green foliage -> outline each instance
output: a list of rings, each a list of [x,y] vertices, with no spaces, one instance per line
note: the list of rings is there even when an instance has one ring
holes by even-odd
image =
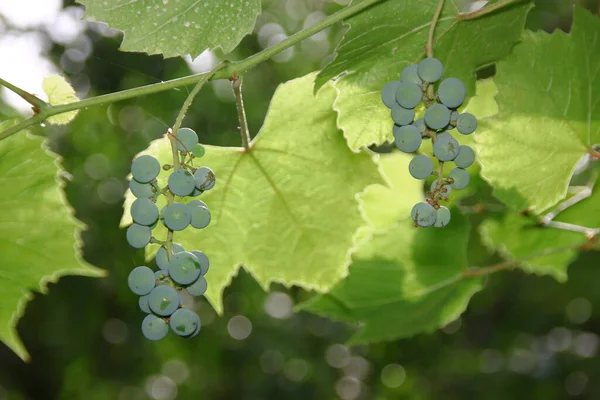
[[[498,63],[496,81],[498,92],[499,113],[482,126],[479,138],[479,158],[482,165],[482,175],[495,187],[494,194],[505,203],[518,210],[529,209],[539,214],[564,198],[576,165],[593,144],[600,143],[600,109],[596,106],[600,99],[598,67],[600,60],[600,42],[597,37],[600,26],[600,20],[583,9],[576,8],[572,32],[568,34],[559,31],[549,34],[542,32],[525,32],[522,43],[515,47],[511,57]]]
[[[361,147],[393,140],[391,128],[388,122],[389,112],[381,101],[380,92],[386,83],[397,78],[404,67],[419,61],[425,54],[424,48],[437,2],[399,0],[383,2],[370,8],[365,12],[346,20],[349,30],[337,48],[335,60],[325,67],[318,77],[315,85],[317,89],[330,79],[340,76],[334,83],[338,93],[334,106],[339,112],[338,126],[343,129],[350,148],[357,150]],[[479,19],[464,21],[458,20],[458,9],[451,0],[446,2],[435,31],[435,55],[445,66],[445,76],[459,78],[465,83],[468,95],[473,96],[475,89],[475,69],[506,56],[515,42],[520,39],[526,15],[531,6],[527,2]]]
[[[67,81],[62,76],[56,75],[50,75],[43,80],[43,89],[48,98],[48,103],[53,106],[66,104],[78,101],[75,91]],[[78,110],[71,111],[53,116],[47,119],[50,123],[62,125],[67,124],[73,120],[77,114]]]
[[[467,267],[467,248],[470,226],[466,218],[453,210],[453,218],[446,228],[415,229],[412,220],[405,218],[399,220],[390,214],[385,225],[382,217],[376,213],[372,216],[366,211],[367,220],[376,220],[378,229],[373,231],[370,240],[364,241],[354,255],[349,277],[326,294],[316,297],[301,305],[302,309],[332,318],[360,324],[360,330],[351,338],[351,343],[364,343],[408,337],[423,332],[432,332],[456,319],[465,309],[472,295],[482,288],[481,278],[464,278],[462,273]],[[376,211],[376,207],[388,203],[390,196],[403,200],[390,207],[405,209],[403,194],[405,187],[395,185],[387,189],[375,184],[366,191],[367,196],[361,195],[363,209]],[[406,171],[404,157],[388,156],[389,160],[383,163],[384,174],[397,174],[398,170]]]
[[[0,215],[0,268],[1,272],[0,289],[3,299],[0,305],[0,339],[22,358],[27,360],[28,354],[17,335],[16,324],[24,312],[26,303],[32,296],[32,292],[37,291],[45,292],[47,284],[65,275],[78,275],[96,277],[104,276],[103,272],[84,261],[74,245],[79,243],[79,236],[82,224],[73,218],[72,211],[65,198],[62,185],[57,175],[59,170],[56,160],[56,155],[48,151],[43,143],[43,139],[23,133],[0,141],[0,179],[2,186],[0,193],[0,202],[5,210]],[[11,119],[0,124],[0,129],[4,129],[17,122]]]
[[[211,225],[203,230],[176,232],[174,240],[187,248],[198,248],[206,253],[211,261],[211,272],[207,275],[208,287],[207,296],[218,311],[222,311],[221,293],[242,264],[266,289],[271,282],[297,285],[323,292],[328,290],[346,274],[355,233],[364,223],[360,215],[355,195],[368,185],[381,180],[371,154],[353,154],[348,148],[335,123],[336,114],[331,107],[335,94],[333,87],[324,88],[316,97],[312,92],[313,73],[281,85],[274,95],[264,125],[252,144],[252,150],[206,146],[206,153],[200,162],[214,170],[217,180],[215,187],[200,197],[208,206],[212,213]],[[163,163],[171,161],[171,152],[168,140],[160,139],[152,143],[147,153],[154,155]],[[160,225],[154,230],[159,238],[166,238],[166,231]],[[158,177],[162,188],[168,172],[164,172]],[[129,215],[124,214],[124,224],[130,221]],[[124,208],[129,210],[130,194]]]
[[[78,0],[86,9],[85,20],[106,22],[111,27],[123,31],[125,35],[121,47],[121,51],[145,52],[149,54],[161,54],[168,58],[190,54],[193,59],[205,50],[219,47],[226,53],[232,51],[246,34],[250,33],[261,10],[260,0],[248,0],[236,2],[230,2],[219,0],[157,0],[152,2],[123,0]]]

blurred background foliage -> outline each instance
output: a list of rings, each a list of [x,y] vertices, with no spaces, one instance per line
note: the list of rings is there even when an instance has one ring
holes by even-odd
[[[123,231],[118,228],[130,159],[171,124],[190,87],[82,111],[71,126],[44,128],[52,149],[62,157],[67,196],[78,218],[89,226],[83,234],[85,260],[110,272],[108,279],[65,278],[50,286],[48,295],[35,295],[17,329],[33,359],[27,365],[0,343],[0,399],[114,399],[118,400],[227,399],[378,399],[600,399],[600,293],[597,289],[600,280],[599,253],[583,254],[569,269],[569,282],[561,285],[547,277],[528,276],[518,271],[491,275],[483,292],[476,294],[464,316],[435,333],[395,342],[349,348],[343,345],[353,328],[305,313],[292,314],[292,306],[311,294],[274,285],[270,293],[264,293],[243,269],[224,294],[225,314],[219,318],[204,300],[194,304],[204,324],[200,337],[187,341],[171,335],[157,344],[144,340],[139,328],[143,316],[125,282],[130,268],[143,262],[143,253],[127,246]],[[194,61],[118,52],[121,35],[102,24],[81,23],[82,8],[67,0],[37,22],[24,22],[15,12],[19,2],[30,14],[41,13],[35,7],[55,2],[48,0],[24,0],[20,2],[0,1],[0,75],[9,80],[16,69],[31,83],[45,70],[64,73],[82,98],[167,80],[208,69],[222,58],[241,59],[340,9],[348,2],[316,0],[265,0],[255,30],[232,54],[205,53]],[[249,126],[254,135],[259,131],[273,92],[280,83],[319,69],[326,63],[344,32],[341,24],[320,33],[252,70],[245,79],[245,96]],[[214,81],[204,88],[192,106],[185,124],[198,132],[202,143],[228,146],[239,146],[235,105],[228,81]],[[530,30],[569,30],[574,2],[600,13],[600,0],[537,0],[526,25]],[[0,104],[1,116],[13,115],[24,108],[4,91]],[[22,59],[16,48],[29,39],[39,51],[31,58]],[[489,257],[474,236],[470,253],[474,261]]]

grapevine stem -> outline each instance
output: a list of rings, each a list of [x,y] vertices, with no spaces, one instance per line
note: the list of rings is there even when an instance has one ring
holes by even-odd
[[[240,61],[226,61],[218,65],[214,69],[207,73],[198,74],[140,87],[95,97],[67,104],[48,107],[40,107],[40,112],[32,117],[8,128],[0,133],[0,141],[28,127],[43,121],[51,116],[88,107],[106,104],[157,93],[203,81],[229,78],[234,75],[239,75],[292,46],[342,20],[353,16],[372,6],[386,0],[364,0],[364,1],[352,4],[313,25],[294,34],[276,44]]]
[[[240,126],[240,133],[242,144],[246,151],[251,151],[250,141],[251,142],[249,130],[247,122],[243,100],[242,91],[242,76],[235,76],[232,80],[232,88],[235,96],[239,122]]]
[[[12,91],[18,95],[34,107],[38,112],[43,109],[48,107],[48,104],[34,95],[0,78],[0,86],[3,86]]]
[[[427,57],[433,57],[434,55],[433,49],[434,45],[433,43],[435,30],[436,26],[444,5],[444,0],[438,0],[437,8],[436,8],[429,31],[428,36],[426,49]]]
[[[524,1],[525,0],[501,0],[496,3],[491,5],[472,12],[460,14],[457,15],[457,21],[465,21],[475,19],[494,12],[502,8]]]

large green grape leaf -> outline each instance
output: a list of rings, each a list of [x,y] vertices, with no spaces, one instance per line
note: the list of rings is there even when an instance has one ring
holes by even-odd
[[[517,266],[527,272],[542,275],[550,275],[558,281],[563,282],[567,280],[567,269],[570,263],[576,258],[579,251],[577,247],[586,243],[586,238],[582,233],[547,227],[543,227],[536,223],[537,218],[524,216],[517,213],[509,213],[498,218],[486,220],[481,224],[480,229],[484,241],[491,249],[500,251],[507,259],[512,260],[516,259],[524,260]],[[593,229],[600,228],[600,191],[597,186],[591,196],[562,212],[554,220],[560,222],[572,224]]]
[[[221,293],[241,264],[266,288],[271,281],[294,285],[325,292],[346,275],[357,230],[364,224],[355,195],[371,183],[383,181],[372,155],[365,153],[357,154],[350,152],[335,122],[337,116],[331,108],[336,92],[330,85],[314,96],[312,91],[313,74],[282,84],[274,95],[262,129],[254,140],[250,153],[243,149],[206,146],[206,154],[199,162],[213,169],[217,178],[216,186],[199,197],[212,209],[212,222],[205,230],[196,230],[191,227],[175,234],[175,240],[189,250],[196,249],[204,251],[211,259],[211,268],[207,276],[209,286],[207,297],[219,312],[222,308]],[[162,163],[171,163],[171,152],[166,138],[152,143],[147,153],[156,155]],[[166,229],[160,224],[154,231],[157,238],[166,239]],[[131,197],[129,192],[123,222],[127,223],[131,218],[127,215]],[[159,182],[165,183],[168,172],[163,172],[159,177]],[[155,251],[155,247],[148,250],[150,256]]]
[[[390,198],[403,199],[404,189],[401,185],[385,189],[370,187],[360,196],[368,221],[378,221],[379,226],[387,225],[386,228],[373,231],[371,240],[363,242],[360,247],[352,256],[353,260],[348,277],[326,294],[318,295],[298,308],[336,319],[360,324],[360,330],[351,338],[351,343],[361,343],[402,338],[425,332],[432,332],[457,318],[465,309],[472,295],[482,288],[481,278],[466,278],[461,274],[467,267],[467,249],[470,227],[465,217],[452,209],[453,218],[448,226],[442,229],[434,228],[415,228],[410,218],[398,219],[396,215],[390,213],[388,223],[384,224],[382,216],[376,209],[394,206],[402,210],[406,206],[400,202],[390,205]],[[405,161],[399,158],[382,162],[385,174],[396,174],[399,168],[405,168]]]
[[[205,50],[220,47],[226,54],[234,49],[244,36],[252,31],[257,17],[261,10],[261,0],[86,0],[76,0],[87,8],[84,17],[88,21],[106,22],[110,27],[124,31],[124,39],[120,49],[124,51],[143,52],[150,54],[163,54],[166,58],[190,54],[194,58]]]
[[[497,98],[500,112],[483,125],[478,136],[479,158],[482,165],[482,174],[495,188],[494,195],[515,209],[529,209],[536,213],[544,211],[565,197],[570,179],[578,162],[593,144],[600,143],[600,41],[598,37],[600,30],[600,20],[582,8],[575,8],[573,28],[570,35],[558,30],[552,34],[528,32],[509,58],[498,63],[495,80],[499,91]]]
[[[66,200],[57,176],[59,169],[56,163],[57,157],[46,149],[41,138],[31,136],[23,132],[0,141],[0,181],[2,185],[0,192],[0,204],[4,210],[0,215],[0,290],[2,297],[0,304],[0,339],[23,359],[28,359],[28,354],[17,334],[16,328],[19,318],[23,315],[27,301],[32,298],[32,291],[45,292],[47,283],[54,282],[63,275],[77,275],[99,277],[105,275],[102,271],[93,267],[82,260],[79,249],[79,237],[82,224],[73,218],[72,211]],[[0,125],[0,130],[6,129],[16,121],[6,121]]]
[[[339,113],[338,125],[344,132],[350,148],[355,150],[361,147],[393,140],[390,112],[382,103],[380,93],[385,84],[392,80],[397,80],[401,71],[409,64],[417,62],[424,56],[428,32],[437,2],[431,1],[398,0],[380,3],[346,21],[350,27],[348,32],[336,50],[336,58],[319,74],[315,85],[317,89],[333,77],[338,94],[334,107]],[[464,81],[471,96],[475,91],[475,70],[479,67],[489,64],[507,55],[515,42],[519,40],[530,4],[524,3],[498,11],[478,19],[463,21],[457,20],[458,8],[452,0],[446,2],[435,32],[435,57],[441,60],[445,67],[444,77],[454,76]]]

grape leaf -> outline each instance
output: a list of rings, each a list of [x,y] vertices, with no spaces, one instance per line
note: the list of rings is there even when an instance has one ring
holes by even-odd
[[[0,141],[0,180],[3,184],[0,194],[0,203],[5,211],[0,216],[0,255],[0,291],[3,295],[0,304],[0,339],[22,359],[27,360],[29,356],[17,334],[16,328],[19,318],[23,315],[27,301],[32,298],[32,291],[45,292],[47,283],[54,282],[63,275],[78,275],[94,277],[104,276],[104,272],[86,263],[81,257],[79,249],[79,235],[83,225],[73,218],[72,211],[66,200],[57,176],[59,169],[56,163],[57,156],[46,149],[41,138],[30,136],[23,132]],[[12,120],[0,124],[0,130],[6,129],[16,122]]]
[[[407,337],[424,332],[431,332],[456,319],[465,309],[471,296],[482,288],[481,278],[464,278],[461,272],[467,268],[467,249],[470,227],[468,221],[456,210],[452,210],[452,219],[449,225],[442,229],[434,228],[415,229],[411,218],[400,220],[390,213],[387,228],[373,231],[371,240],[362,243],[360,247],[352,256],[353,260],[348,277],[329,292],[315,297],[300,305],[299,309],[323,315],[331,318],[360,324],[360,330],[351,338],[350,343],[363,343]],[[380,188],[375,191],[371,186],[360,197],[367,214],[389,205],[389,197],[402,198],[404,191],[402,186],[394,186],[388,189]],[[404,160],[397,158],[388,162],[381,161],[385,174],[395,174],[398,169],[406,166]],[[381,216],[367,216],[370,221],[376,217],[382,226]]]
[[[369,184],[383,181],[371,154],[350,152],[335,123],[336,115],[331,108],[336,92],[331,86],[324,89],[315,97],[311,91],[315,73],[280,85],[273,98],[262,129],[253,142],[250,153],[243,149],[205,146],[206,152],[200,162],[214,170],[217,179],[215,187],[200,196],[212,212],[212,222],[205,230],[195,230],[190,227],[184,231],[175,233],[175,240],[189,250],[198,249],[204,251],[211,259],[211,268],[207,276],[209,287],[207,296],[218,312],[222,310],[221,293],[241,264],[266,288],[271,281],[322,291],[326,291],[346,275],[356,231],[364,225],[355,196]],[[171,152],[166,138],[152,143],[146,154],[154,154],[163,163],[171,163]],[[166,238],[165,229],[160,222],[154,232],[161,240]],[[123,224],[130,222],[128,212],[131,196],[128,191]],[[162,186],[169,173],[164,171],[159,177]],[[149,256],[157,249],[154,245],[149,251]]]
[[[509,58],[498,63],[495,80],[499,90],[497,98],[500,112],[483,125],[477,137],[482,174],[495,188],[494,194],[508,205],[516,209],[529,209],[535,213],[539,213],[549,208],[565,197],[570,179],[578,162],[593,144],[600,143],[600,50],[600,20],[582,8],[575,8],[572,32],[568,34],[558,30],[551,34],[540,32],[528,32]]]
[[[86,7],[84,20],[104,22],[111,27],[124,32],[124,39],[120,50],[153,54],[162,54],[167,58],[191,54],[193,59],[205,50],[219,47],[226,53],[232,51],[246,34],[250,33],[261,10],[260,0],[157,0],[153,1],[143,0],[77,0]]]
[[[485,243],[491,250],[498,250],[509,260],[517,259],[523,261],[517,266],[529,273],[534,273],[540,275],[549,275],[560,282],[567,281],[567,269],[569,265],[577,256],[579,251],[576,247],[586,243],[586,237],[581,233],[558,229],[538,226],[535,218],[526,217],[516,213],[509,213],[499,218],[486,220],[480,226],[480,232]],[[590,197],[578,203],[559,214],[554,220],[560,222],[568,223],[590,228],[600,228],[600,192],[597,188]]]
[[[56,75],[50,75],[43,80],[42,88],[48,98],[48,103],[54,106],[66,104],[78,101],[78,99],[73,88],[62,76]],[[75,110],[51,116],[47,119],[49,123],[62,125],[67,124],[73,120],[79,111]]]
[[[355,150],[361,147],[393,140],[390,112],[382,103],[380,93],[385,84],[392,80],[397,80],[401,71],[408,65],[419,61],[424,55],[428,32],[437,2],[429,1],[398,0],[379,3],[346,21],[350,27],[348,32],[336,50],[336,58],[319,74],[314,88],[319,88],[326,82],[334,78],[338,95],[333,107],[339,112],[338,125],[343,130],[351,149]],[[445,64],[445,77],[457,77],[465,82],[469,96],[475,92],[475,70],[507,55],[515,42],[520,38],[530,4],[517,5],[474,20],[457,21],[458,9],[452,0],[446,2],[435,32],[435,57]]]

